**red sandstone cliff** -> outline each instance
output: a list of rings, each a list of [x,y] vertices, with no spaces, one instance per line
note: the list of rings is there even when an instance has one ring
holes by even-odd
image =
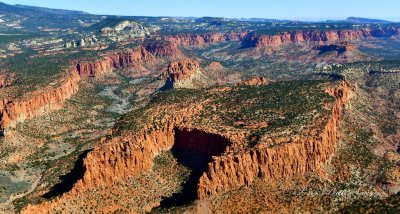
[[[244,140],[242,134],[233,135],[229,133],[210,133],[212,135],[219,135],[218,139],[223,139],[222,144],[216,145],[219,157],[214,157],[208,168],[201,177],[199,181],[197,194],[199,198],[205,198],[231,190],[250,183],[257,178],[267,181],[289,178],[294,175],[304,174],[308,172],[320,172],[323,164],[327,162],[334,152],[339,135],[338,126],[343,113],[343,109],[350,99],[352,89],[347,83],[343,82],[334,88],[330,88],[325,91],[336,98],[329,119],[321,132],[309,137],[299,138],[290,143],[283,143],[271,147],[269,143],[270,139],[265,139],[252,149],[248,148],[238,153],[230,153],[230,147],[240,144]],[[170,150],[176,143],[176,129],[184,131],[189,129],[181,126],[194,115],[200,113],[208,101],[203,102],[189,108],[183,108],[171,115],[167,115],[156,123],[144,124],[138,131],[126,133],[111,139],[102,139],[98,146],[84,159],[84,166],[85,172],[83,178],[75,184],[73,190],[54,201],[29,206],[23,211],[27,213],[46,213],[53,208],[65,198],[74,198],[78,194],[86,189],[95,188],[132,177],[135,177],[152,168],[153,158],[162,151]],[[211,144],[204,147],[200,142],[184,146],[201,151],[210,152]],[[203,133],[209,133],[207,130],[197,130]]]
[[[91,77],[120,68],[135,66],[143,62],[154,59],[153,55],[143,47],[140,47],[136,49],[109,53],[101,59],[93,62],[80,62],[73,66],[72,65],[71,74],[66,79],[61,82],[60,86],[56,88],[50,87],[44,89],[40,92],[35,92],[23,98],[6,98],[0,101],[0,130],[3,131],[8,127],[13,125],[17,122],[57,109],[61,107],[66,99],[69,99],[72,95],[78,91],[78,82],[83,77]]]
[[[184,34],[164,37],[164,40],[168,41],[178,46],[202,46],[206,44],[207,43],[217,43],[227,41],[239,41],[243,40],[246,36],[248,32],[242,32],[240,33],[218,33],[196,34]]]
[[[63,81],[59,87],[55,88],[46,89],[43,93],[39,93],[33,94],[27,98],[20,99],[8,98],[4,99],[0,101],[0,127],[2,131],[6,128],[18,122],[35,116],[39,114],[44,112],[48,112],[52,110],[57,109],[63,104],[63,101],[71,97],[78,89],[78,82],[80,79],[79,75],[73,73],[70,77]]]
[[[298,139],[294,142],[271,147],[266,143],[261,143],[255,148],[238,155],[217,157],[208,167],[208,171],[204,173],[199,182],[198,189],[198,197],[203,198],[224,192],[251,183],[254,179],[259,178],[266,181],[273,181],[277,179],[284,179],[292,176],[309,172],[318,172],[323,163],[327,161],[335,151],[335,147],[337,142],[339,133],[337,129],[343,112],[343,107],[349,100],[352,91],[350,87],[347,83],[343,82],[340,86],[332,89],[328,89],[327,92],[336,98],[336,102],[333,108],[331,117],[321,133],[314,137],[310,138]]]
[[[351,87],[344,82],[339,86],[326,91],[337,99],[332,111],[332,115],[321,133],[311,138],[298,139],[296,142],[272,147],[260,145],[239,155],[218,157],[210,164],[208,170],[199,181],[198,196],[202,198],[232,189],[248,183],[258,176],[266,180],[286,177],[311,171],[318,171],[323,163],[334,153],[338,135],[337,127],[342,115],[344,105],[350,100]],[[86,171],[84,177],[75,185],[74,192],[87,188],[91,188],[117,180],[135,176],[151,168],[153,157],[162,151],[171,149],[174,143],[174,129],[194,115],[200,112],[203,108],[201,102],[194,108],[183,109],[172,116],[168,116],[160,122],[164,125],[159,126],[149,124],[144,126],[141,131],[108,140],[104,139],[100,146],[96,147],[94,151],[90,152],[84,162]],[[242,141],[236,136],[224,136],[228,133],[218,133],[233,144]]]
[[[60,108],[66,99],[69,99],[72,95],[78,91],[78,83],[81,77],[95,76],[95,75],[109,71],[115,68],[127,67],[131,65],[153,57],[145,50],[142,48],[138,50],[130,52],[115,53],[100,60],[93,62],[89,62],[79,63],[75,66],[73,66],[70,76],[63,80],[59,87],[56,88],[50,87],[40,90],[43,92],[35,92],[23,98],[6,98],[0,101],[0,128],[3,132],[8,127],[14,125],[15,123],[41,114],[47,112]]]
[[[115,181],[137,176],[151,168],[153,164],[153,157],[163,151],[170,150],[174,144],[175,139],[174,130],[178,125],[192,115],[199,113],[203,108],[199,104],[196,108],[184,109],[178,113],[172,118],[165,118],[169,121],[158,129],[155,126],[150,124],[145,126],[141,131],[135,133],[131,133],[127,136],[117,137],[110,140],[103,139],[102,145],[97,147],[91,152],[87,156],[84,161],[84,166],[86,170],[84,176],[74,187],[71,193],[74,194],[88,188],[93,188],[97,186],[108,184]]]
[[[393,28],[372,29],[367,28],[363,29],[337,30],[330,30],[320,31],[316,30],[312,31],[296,31],[284,32],[273,35],[264,35],[262,34],[258,35],[245,32],[237,33],[218,33],[196,34],[184,34],[164,37],[163,39],[172,43],[178,46],[202,46],[209,43],[217,43],[227,41],[242,41],[243,47],[277,47],[285,44],[294,43],[310,43],[312,42],[322,44],[333,43],[339,41],[351,41],[393,36],[400,35],[400,28]]]
[[[74,70],[82,77],[93,77],[111,71],[115,69],[139,66],[142,63],[153,60],[156,57],[167,57],[174,58],[178,57],[182,54],[177,47],[173,44],[168,42],[160,43],[155,42],[143,47],[141,46],[135,49],[116,52],[111,52],[107,54],[101,59],[97,60],[93,62],[83,62],[77,63]]]
[[[150,60],[155,57],[148,52],[144,47],[140,47],[134,50],[129,50],[118,52],[112,52],[101,59],[93,62],[87,62],[77,63],[74,70],[82,77],[93,77],[100,74],[112,71],[114,69],[130,67],[138,65],[143,62]]]
[[[170,63],[166,69],[166,75],[168,78],[167,82],[168,81],[174,82],[190,78],[192,75],[200,69],[200,64],[196,61],[195,61],[187,59],[186,60],[174,61],[170,62]]]
[[[374,29],[374,30],[366,28],[367,29],[341,30],[312,31],[299,31],[285,32],[273,35],[250,35],[243,41],[243,45],[247,47],[277,47],[285,44],[292,43],[308,43],[313,42],[321,44],[331,43],[339,41],[351,41],[369,39],[379,37],[388,37],[398,35],[400,35],[400,28],[392,28]]]
[[[180,50],[178,49],[177,45],[170,42],[152,42],[145,47],[147,51],[148,51],[154,56],[159,57],[179,58],[182,54]]]

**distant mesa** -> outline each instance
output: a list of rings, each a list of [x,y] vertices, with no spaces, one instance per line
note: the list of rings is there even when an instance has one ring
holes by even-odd
[[[379,19],[362,18],[358,17],[350,17],[345,20],[348,22],[359,24],[388,24],[393,23],[393,22],[385,20]]]

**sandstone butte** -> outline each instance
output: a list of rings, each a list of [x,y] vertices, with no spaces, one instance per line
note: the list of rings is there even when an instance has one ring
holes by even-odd
[[[165,70],[163,75],[166,77],[166,86],[172,86],[172,87],[182,81],[190,79],[200,70],[200,66],[199,62],[193,60],[187,59],[183,59],[185,60],[171,61],[169,64],[164,70]]]
[[[387,27],[389,28],[375,29],[371,29],[367,28],[361,29],[346,30],[302,31],[292,31],[284,32],[273,35],[260,35],[246,32],[236,33],[217,33],[195,34],[187,34],[164,37],[164,40],[169,41],[178,46],[202,46],[208,43],[215,43],[229,41],[241,41],[244,47],[278,47],[285,44],[294,43],[300,44],[301,43],[309,43],[328,44],[339,41],[353,41],[383,37],[400,36],[400,28]]]
[[[162,151],[170,150],[174,146],[177,131],[189,133],[186,137],[190,144],[185,147],[212,155],[212,160],[198,182],[197,195],[199,199],[206,198],[235,189],[259,179],[268,182],[289,178],[295,175],[300,175],[310,172],[323,173],[322,165],[334,154],[339,135],[338,127],[345,107],[352,95],[352,87],[342,80],[340,83],[325,89],[325,93],[335,97],[329,106],[330,110],[325,119],[319,122],[322,128],[318,131],[310,131],[308,135],[290,136],[282,136],[278,138],[264,138],[254,147],[247,146],[248,132],[244,129],[220,129],[222,120],[218,120],[205,124],[194,122],[193,118],[205,109],[211,99],[197,100],[190,104],[179,104],[173,108],[170,104],[152,109],[154,115],[147,112],[145,117],[134,121],[138,126],[129,130],[114,130],[114,137],[104,137],[84,160],[83,167],[85,171],[83,177],[74,186],[72,190],[51,201],[35,205],[30,205],[24,209],[22,213],[49,213],[61,203],[75,197],[85,190],[109,185],[118,181],[138,176],[151,169],[154,157]],[[219,143],[201,143],[190,138],[203,139],[197,137],[201,132],[203,136],[219,136]],[[280,142],[276,145],[272,145],[271,142]],[[126,122],[122,121],[120,125]]]
[[[93,62],[79,62],[69,68],[66,72],[70,74],[64,79],[62,81],[58,87],[48,87],[40,91],[36,91],[22,98],[16,98],[8,97],[0,100],[0,129],[3,134],[7,127],[15,125],[15,123],[38,115],[58,109],[63,105],[64,101],[68,99],[79,90],[78,84],[81,79],[87,77],[94,77],[113,70],[137,65],[144,62],[155,59],[154,55],[161,56],[167,55],[172,57],[180,51],[175,47],[165,42],[165,46],[149,47],[149,50],[143,47],[139,47],[134,49],[116,52],[110,52],[100,59]]]

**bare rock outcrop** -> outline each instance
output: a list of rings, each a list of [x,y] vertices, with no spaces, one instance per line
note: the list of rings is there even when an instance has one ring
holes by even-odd
[[[254,77],[240,82],[239,81],[238,85],[246,85],[257,86],[266,85],[270,83],[271,82],[264,77]]]
[[[111,22],[107,23],[110,19],[106,19],[104,22],[108,25],[100,30],[102,36],[105,36],[109,38],[114,41],[123,41],[135,39],[142,39],[146,37],[159,30],[159,28],[154,26],[145,26],[145,25],[135,21],[129,20],[120,20],[115,22],[115,20],[111,20]]]
[[[162,57],[177,58],[183,55],[176,45],[170,42],[152,42],[149,44],[145,46],[146,50],[152,54],[154,56],[158,57]]]
[[[186,60],[173,61],[166,67],[164,72],[164,76],[166,76],[166,87],[183,87],[186,85],[191,83],[189,83],[196,75],[196,74],[200,72],[200,64],[196,61],[188,59],[184,59]]]
[[[198,62],[190,60],[184,60],[182,61],[174,61],[169,64],[167,69],[167,73],[170,78],[176,81],[182,80],[185,79],[190,78],[191,75],[200,68],[200,66]]]
[[[207,44],[217,43],[227,41],[240,41],[246,37],[247,33],[248,32],[243,32],[239,33],[218,33],[196,34],[184,34],[164,37],[164,40],[168,41],[178,46],[203,46]]]
[[[73,73],[64,80],[63,80],[59,87],[55,88],[51,87],[43,91],[45,92],[34,93],[28,97],[22,99],[12,98],[6,98],[0,101],[0,127],[3,132],[8,127],[14,125],[17,121],[22,121],[28,118],[31,118],[42,113],[49,112],[56,109],[60,108],[65,100],[70,98],[78,89],[78,83],[81,77],[77,74]]]
[[[75,72],[77,72],[80,76],[85,77],[94,77],[101,74],[112,71],[114,69],[116,69],[136,66],[145,61],[149,61],[155,57],[143,47],[138,48],[133,50],[128,50],[117,52],[113,52],[105,56],[101,59],[93,62],[85,62],[77,63],[75,67]]]

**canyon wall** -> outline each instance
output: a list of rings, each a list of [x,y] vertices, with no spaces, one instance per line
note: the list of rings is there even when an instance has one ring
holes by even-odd
[[[165,70],[165,74],[167,77],[169,81],[174,82],[179,81],[190,78],[194,73],[200,69],[200,65],[197,61],[186,59],[187,60],[173,61],[169,63],[169,64]]]
[[[296,142],[270,148],[264,147],[262,141],[256,148],[248,150],[237,156],[224,156],[216,158],[209,166],[208,170],[200,179],[198,191],[198,197],[203,198],[244,185],[259,177],[265,179],[286,178],[292,175],[313,171],[318,171],[320,167],[334,152],[338,136],[337,128],[343,111],[343,107],[349,100],[351,92],[350,86],[343,82],[340,86],[326,91],[336,97],[336,102],[332,110],[332,115],[321,133],[313,138],[300,139]],[[90,153],[84,161],[85,175],[74,187],[73,192],[78,192],[85,189],[107,184],[130,177],[134,177],[151,168],[153,158],[162,151],[170,150],[174,143],[174,129],[181,126],[184,121],[190,120],[191,116],[197,114],[204,108],[199,104],[194,108],[187,108],[163,119],[160,125],[147,125],[137,132],[110,139],[105,139]],[[236,141],[241,141],[235,136],[227,136],[223,133],[215,133],[228,140],[234,145]]]
[[[104,57],[98,60],[77,63],[73,71],[77,73],[82,77],[94,77],[111,71],[114,69],[133,67],[137,66],[145,62],[151,61],[157,57],[161,58],[163,57],[176,58],[182,55],[180,51],[173,43],[168,42],[152,42],[144,47],[142,46],[135,49],[115,52],[111,52],[107,53]]]
[[[94,77],[101,74],[112,71],[114,69],[124,68],[129,67],[136,66],[145,61],[149,61],[155,57],[143,47],[140,47],[134,50],[129,50],[118,52],[112,52],[108,54],[101,59],[93,62],[85,62],[77,63],[73,71],[77,73],[82,77]]]
[[[143,62],[148,61],[155,57],[143,47],[140,47],[136,49],[117,52],[111,52],[102,58],[93,62],[80,62],[73,66],[71,70],[67,71],[72,73],[61,82],[59,86],[55,88],[51,87],[45,88],[39,92],[34,92],[22,98],[5,98],[0,101],[0,129],[3,135],[6,128],[14,125],[18,122],[45,113],[58,109],[63,105],[64,101],[68,99],[79,90],[78,82],[81,78],[90,77],[94,77],[116,69],[135,66]]]
[[[63,101],[71,97],[78,89],[78,81],[80,80],[80,76],[74,73],[61,83],[59,87],[46,90],[42,93],[35,93],[28,97],[20,99],[6,98],[0,101],[0,127],[3,133],[4,129],[15,124],[16,122],[26,120],[24,119],[31,118],[42,113],[51,111],[60,108],[63,103]]]
[[[356,48],[354,44],[350,44],[348,41],[344,41],[337,44],[324,45],[320,45],[314,48],[320,52],[320,54],[321,54],[332,51],[336,51],[338,53],[343,53],[347,51],[355,50]]]
[[[166,68],[163,69],[163,73],[161,75],[162,78],[166,79],[165,86],[161,89],[176,88],[193,88],[193,80],[200,76],[200,65],[198,61],[187,59],[183,59],[185,60],[181,60],[171,61]]]
[[[366,29],[342,30],[336,30],[314,31],[297,31],[285,32],[273,35],[250,35],[246,37],[243,41],[243,47],[277,47],[285,44],[292,43],[308,43],[312,42],[316,43],[323,44],[331,43],[339,41],[353,41],[369,39],[381,37],[388,37],[400,35],[400,28],[392,28],[372,29],[364,28]]]
[[[340,86],[332,89],[328,89],[327,92],[336,98],[336,102],[332,110],[332,114],[328,122],[321,133],[316,137],[299,139],[295,142],[285,144],[271,147],[261,141],[255,148],[238,155],[217,157],[208,167],[208,171],[204,173],[200,179],[198,186],[198,198],[204,198],[228,191],[250,183],[257,178],[267,181],[273,181],[277,179],[286,179],[299,174],[303,174],[307,172],[318,172],[323,164],[327,161],[335,151],[335,147],[339,136],[338,127],[343,111],[343,107],[349,101],[352,91],[350,87],[347,83],[343,82]]]
[[[138,176],[152,168],[154,157],[164,151],[170,150],[175,146],[185,149],[190,149],[215,155],[208,167],[199,180],[197,194],[198,198],[205,198],[231,190],[250,183],[255,179],[259,178],[267,182],[277,179],[286,179],[296,175],[312,172],[319,172],[322,165],[326,163],[334,153],[339,134],[338,126],[343,113],[343,108],[349,101],[352,91],[351,87],[344,82],[339,85],[325,91],[336,98],[329,119],[321,132],[313,137],[299,139],[294,142],[278,145],[271,147],[261,142],[251,149],[249,148],[237,153],[231,153],[231,147],[241,144],[244,139],[241,134],[231,135],[227,132],[218,133],[207,131],[204,127],[188,128],[185,121],[191,120],[192,116],[198,114],[203,111],[203,106],[207,103],[199,103],[188,108],[182,108],[172,114],[167,114],[157,122],[146,119],[148,123],[133,131],[125,131],[112,138],[103,138],[84,160],[83,167],[85,171],[83,178],[78,181],[70,192],[65,193],[62,197],[36,205],[30,205],[24,209],[22,213],[48,213],[59,204],[74,198],[86,190],[109,185],[119,181]],[[220,144],[214,148],[213,144],[203,144],[196,139],[204,139],[204,135],[213,135]],[[184,134],[189,132],[194,136],[189,136]],[[180,138],[181,144],[176,143]]]
[[[176,128],[185,120],[189,119],[191,115],[197,114],[202,110],[202,106],[200,105],[194,108],[185,109],[171,117],[167,118],[168,121],[159,126],[149,124],[139,131],[134,133],[130,133],[125,136],[117,137],[110,139],[103,139],[100,146],[96,147],[93,151],[88,154],[84,161],[84,167],[86,170],[83,178],[76,183],[73,189],[72,194],[79,192],[85,189],[92,188],[128,178],[137,176],[151,168],[153,164],[153,158],[161,152],[170,150],[174,144],[175,138],[174,133]]]
[[[178,46],[202,46],[208,43],[217,43],[227,41],[239,41],[243,40],[246,36],[248,32],[243,32],[239,33],[217,33],[195,34],[183,34],[179,35],[169,36],[162,38],[166,41],[168,41]]]
[[[303,43],[309,43],[328,44],[340,41],[355,41],[383,37],[400,36],[400,28],[386,27],[388,28],[374,29],[365,28],[363,29],[337,30],[320,30],[298,31],[289,31],[271,35],[250,33],[249,32],[233,33],[217,33],[195,34],[184,34],[164,37],[163,39],[172,43],[178,46],[203,46],[207,44],[229,41],[241,41],[244,48],[245,47],[278,47],[285,44],[294,43],[300,44]]]
[[[170,42],[160,41],[155,41],[157,42],[152,42],[145,47],[147,51],[151,53],[153,56],[158,57],[162,57],[177,58],[182,56],[183,55],[179,49],[178,49],[177,45]]]

